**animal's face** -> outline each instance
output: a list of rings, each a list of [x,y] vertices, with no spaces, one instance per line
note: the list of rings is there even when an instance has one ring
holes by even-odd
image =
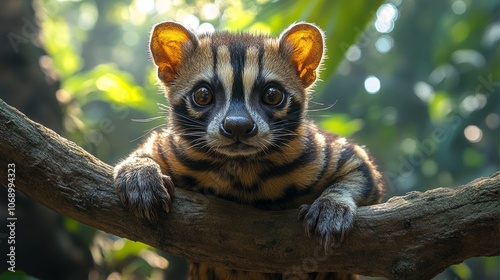
[[[284,32],[279,39],[245,34],[218,33],[197,36],[178,24],[167,21],[155,27],[151,41],[151,49],[154,60],[158,67],[158,74],[167,91],[167,96],[171,109],[170,125],[195,147],[229,156],[246,156],[281,147],[294,138],[304,116],[307,104],[306,90],[316,80],[316,70],[321,61],[323,53],[323,38],[321,32],[311,24],[300,24],[294,25]]]

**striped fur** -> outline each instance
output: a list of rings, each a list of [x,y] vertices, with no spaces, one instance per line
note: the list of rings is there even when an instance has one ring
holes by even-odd
[[[351,226],[358,206],[378,203],[382,195],[381,176],[371,158],[362,147],[350,143],[344,138],[322,131],[306,117],[308,94],[308,88],[314,83],[323,54],[323,35],[315,26],[304,23],[293,25],[278,38],[257,35],[220,32],[208,35],[197,36],[180,25],[172,22],[166,22],[155,27],[151,40],[151,51],[170,106],[167,128],[152,134],[145,143],[115,167],[115,187],[122,202],[133,210],[136,215],[153,222],[157,219],[157,207],[170,210],[170,198],[175,186],[213,195],[242,204],[251,205],[261,209],[274,210],[298,208],[298,215],[304,224],[306,235],[320,235],[325,246],[340,242]],[[191,264],[191,279],[282,279],[280,275],[244,272],[215,268],[205,264]],[[330,273],[309,274],[309,279],[351,279],[349,275]]]

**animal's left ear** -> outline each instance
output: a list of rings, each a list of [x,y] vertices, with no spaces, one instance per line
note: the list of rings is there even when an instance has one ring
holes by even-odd
[[[324,38],[321,30],[314,25],[307,23],[298,23],[292,25],[280,35],[280,45],[279,47],[281,52],[286,54],[289,53],[292,64],[295,68],[296,71],[304,86],[308,87],[314,83],[317,77],[317,69],[319,66],[323,57],[324,47]]]

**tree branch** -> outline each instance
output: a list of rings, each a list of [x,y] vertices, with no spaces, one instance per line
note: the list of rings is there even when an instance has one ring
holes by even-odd
[[[359,209],[355,226],[341,246],[324,250],[316,238],[307,238],[297,217],[297,211],[264,211],[177,188],[171,213],[162,215],[160,224],[152,225],[137,219],[119,202],[112,186],[112,168],[86,152],[75,144],[61,137],[52,131],[32,121],[0,100],[0,182],[7,186],[7,164],[15,163],[15,188],[33,199],[54,210],[103,231],[148,244],[155,248],[193,260],[236,269],[291,273],[314,271],[344,271],[373,276],[382,276],[392,279],[429,279],[451,265],[471,257],[500,255],[500,172],[453,189],[440,188],[423,193],[412,192],[402,197],[391,198],[387,203]]]

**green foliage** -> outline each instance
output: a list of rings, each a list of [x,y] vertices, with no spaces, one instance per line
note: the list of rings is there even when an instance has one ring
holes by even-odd
[[[177,20],[199,31],[207,28],[268,32],[276,36],[293,22],[304,21],[316,23],[325,31],[328,58],[324,61],[323,68],[313,99],[317,104],[333,104],[330,108],[310,111],[324,129],[352,138],[361,144],[368,146],[388,181],[388,196],[403,194],[410,190],[425,190],[429,187],[458,185],[481,176],[486,176],[499,169],[500,83],[500,40],[498,36],[500,4],[495,0],[405,1],[356,1],[300,0],[174,1],[166,0],[54,1],[42,0],[44,44],[62,80],[62,89],[57,96],[65,107],[67,136],[102,159],[112,164],[131,151],[150,130],[164,125],[164,120],[150,121],[165,114],[157,105],[166,103],[156,83],[156,74],[147,51],[151,25],[164,20]],[[86,230],[71,221],[66,221],[67,228],[83,236],[90,245],[97,266],[104,279],[114,272],[127,279],[135,276],[152,277],[177,269],[171,261],[167,272],[163,272],[164,258],[145,245]],[[452,267],[442,277],[468,279],[497,279],[499,257],[480,259]],[[380,83],[379,88],[371,89],[365,84],[371,75]],[[145,123],[131,122],[141,118]]]
[[[332,1],[328,0],[306,1],[296,1],[285,0],[281,1],[271,1],[261,6],[252,23],[256,27],[267,26],[272,33],[276,35],[294,22],[301,21],[305,21],[314,23],[320,26],[325,32],[327,40],[326,48],[328,52],[328,57],[324,64],[322,74],[322,78],[326,80],[330,79],[337,67],[344,58],[345,54],[351,45],[355,43],[357,38],[362,35],[368,22],[372,20],[375,13],[382,2],[381,0],[369,1],[358,0],[352,1]],[[253,29],[248,24],[239,27],[247,29]],[[234,22],[239,22],[238,17],[235,17]],[[229,26],[234,21],[228,21]],[[244,10],[239,13],[246,13]]]
[[[349,137],[363,128],[363,121],[359,119],[350,119],[348,115],[342,114],[333,114],[320,122],[321,127],[326,130],[345,137]]]
[[[62,85],[62,89],[72,93],[72,96],[77,99],[79,104],[84,104],[96,100],[102,100],[106,102],[115,103],[119,105],[125,105],[139,109],[147,109],[156,105],[152,100],[147,98],[143,88],[136,84],[133,77],[127,72],[121,71],[114,66],[109,64],[102,64],[89,71],[77,74],[64,80]]]
[[[93,241],[96,234],[96,229],[81,223],[71,218],[67,217],[65,217],[63,221],[65,228],[70,232],[76,236],[80,236],[82,241],[84,242],[84,244],[90,245]]]
[[[4,272],[0,274],[0,280],[36,280],[37,278],[30,276],[24,272],[22,271],[16,270],[15,272],[7,271]]]
[[[63,18],[58,17],[54,18],[48,18],[42,22],[42,29],[45,34],[49,34],[53,36],[47,36],[45,42],[46,51],[52,54],[58,54],[51,56],[54,62],[54,65],[58,71],[59,75],[63,78],[69,77],[76,72],[81,69],[83,63],[82,58],[77,52],[75,46],[72,41],[70,27],[66,21]]]
[[[449,97],[446,92],[436,92],[431,99],[428,106],[429,114],[431,121],[438,124],[444,122],[448,115],[452,110],[452,106],[451,101]]]
[[[471,279],[472,274],[471,270],[468,266],[464,265],[455,265],[450,268],[459,278],[459,279],[466,280]]]
[[[113,273],[118,274],[123,279],[143,279],[147,277],[157,278],[162,275],[164,270],[169,266],[169,261],[156,252],[156,250],[142,243],[136,242],[121,238],[116,238],[99,232],[95,237],[90,247],[95,262],[98,270],[102,276]]]

